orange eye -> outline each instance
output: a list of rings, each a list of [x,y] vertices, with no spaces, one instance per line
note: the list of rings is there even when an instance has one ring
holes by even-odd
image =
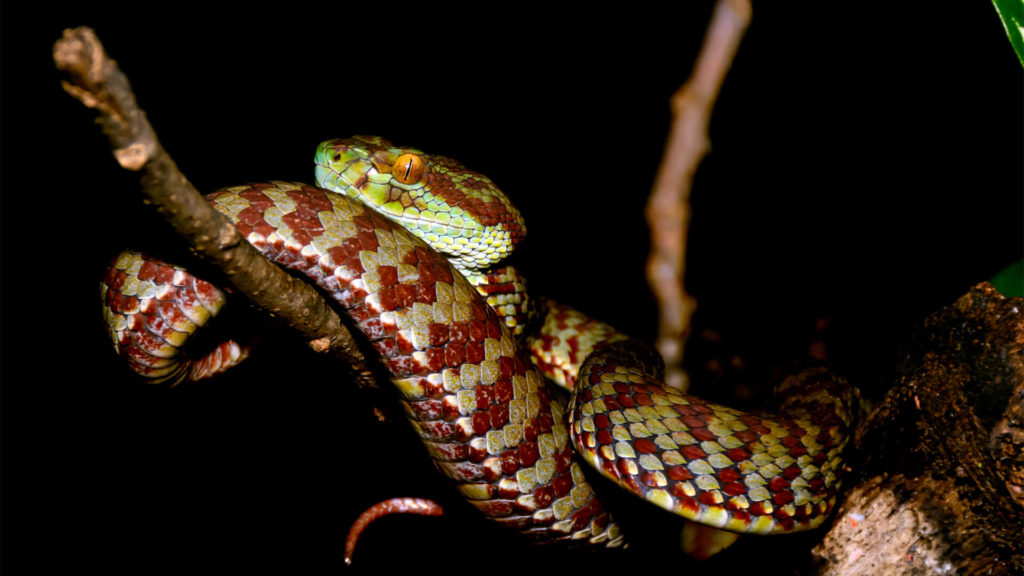
[[[413,154],[402,154],[395,162],[392,169],[392,174],[395,179],[404,184],[414,184],[420,181],[423,176],[425,165],[423,160],[419,155]]]

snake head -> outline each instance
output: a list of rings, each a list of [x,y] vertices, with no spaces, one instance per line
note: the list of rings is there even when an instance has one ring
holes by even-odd
[[[428,155],[416,149],[396,147],[384,139],[373,136],[358,136],[348,139],[327,140],[319,145],[315,157],[315,176],[319,186],[354,198],[417,235],[448,258],[460,270],[470,272],[486,269],[506,258],[527,233],[520,213],[490,179],[444,157]]]

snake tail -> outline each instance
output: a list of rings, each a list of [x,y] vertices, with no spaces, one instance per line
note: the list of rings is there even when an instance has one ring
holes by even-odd
[[[431,516],[440,516],[444,514],[442,506],[433,501],[427,499],[406,497],[389,499],[372,506],[363,512],[351,526],[346,539],[344,560],[347,565],[351,565],[359,538],[368,526],[375,521],[385,516],[396,514],[407,514]]]
[[[249,356],[251,346],[232,340],[221,342],[205,355],[194,357],[188,355],[185,345],[192,335],[209,322],[221,309],[225,301],[225,295],[211,284],[195,277],[184,269],[137,252],[125,251],[120,254],[108,268],[100,287],[103,313],[109,336],[117,353],[125,360],[130,369],[148,383],[176,385],[186,381],[202,380],[223,372],[239,364]]]

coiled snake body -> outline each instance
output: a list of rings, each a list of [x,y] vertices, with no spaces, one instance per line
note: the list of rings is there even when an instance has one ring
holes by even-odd
[[[782,383],[786,399],[778,417],[747,414],[668,389],[660,383],[660,362],[646,347],[565,306],[527,299],[514,269],[491,270],[526,233],[518,212],[488,179],[449,160],[393,146],[377,137],[327,141],[318,148],[316,175],[321,188],[295,183],[276,182],[223,189],[206,197],[265,256],[308,277],[334,299],[372,343],[390,372],[410,421],[439,468],[468,501],[493,520],[543,541],[570,540],[617,546],[623,539],[583,473],[584,462],[647,501],[695,521],[736,532],[777,533],[813,528],[826,518],[834,505],[853,400],[848,386],[821,370]],[[185,340],[219,310],[224,295],[183,269],[127,251],[110,268],[103,285],[104,312],[115,347],[137,373],[154,382],[199,379],[227,369],[249,354],[245,347],[230,341],[199,360],[184,354]],[[575,390],[568,406],[546,377]],[[542,328],[530,333],[535,317]]]

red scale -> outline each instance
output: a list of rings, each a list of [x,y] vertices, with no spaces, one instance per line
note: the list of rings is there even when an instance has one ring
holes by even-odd
[[[731,496],[739,496],[747,494],[747,488],[742,484],[738,482],[726,482],[722,487],[722,491],[727,494]]]
[[[249,207],[253,209],[258,210],[261,214],[274,205],[274,200],[261,191],[272,186],[261,184],[250,185],[248,189],[238,193],[238,196],[244,199],[249,203]]]
[[[703,442],[710,441],[717,441],[718,437],[706,427],[706,422],[700,421],[701,422],[699,427],[694,427],[690,430],[690,434],[696,439]],[[696,416],[692,418],[696,420]]]
[[[519,468],[518,454],[516,450],[505,450],[499,458],[501,471],[505,474],[514,474]]]
[[[494,386],[495,396],[494,398],[496,402],[506,404],[512,400],[514,396],[514,388],[510,377],[509,379],[501,379],[496,382]],[[523,371],[518,369],[521,366],[517,366],[516,374],[522,374]]]
[[[694,498],[683,493],[681,488],[677,489],[674,485],[671,490],[670,490],[676,498],[676,504],[678,509],[691,516],[696,516],[700,511],[700,503]]]
[[[377,296],[381,311],[395,311],[399,306],[397,298],[396,291],[393,287],[383,287],[378,291]]]
[[[782,471],[782,476],[789,480],[792,480],[798,477],[802,474],[802,470],[796,465],[791,465]]]
[[[663,484],[663,477],[654,472],[649,471],[645,471],[640,474],[640,481],[647,486],[653,488],[660,488]]]
[[[645,438],[641,438],[634,441],[634,449],[638,452],[644,454],[652,454],[661,452],[661,449],[653,442],[649,439]]]
[[[381,286],[386,287],[395,286],[398,282],[397,268],[394,266],[378,266],[378,275]]]
[[[694,478],[693,474],[684,466],[673,466],[668,468],[668,474],[669,478],[677,482],[681,482],[691,480]]]
[[[508,422],[509,409],[507,405],[503,404],[495,404],[489,408],[488,412],[490,420],[491,429],[499,429],[505,426]]]
[[[431,348],[426,350],[427,361],[426,368],[429,372],[436,373],[440,372],[445,367],[445,352],[443,348]]]
[[[768,515],[768,513],[764,506],[764,502],[755,502],[750,506],[748,510],[751,515],[762,516]]]
[[[680,448],[680,452],[684,458],[690,461],[695,460],[703,459],[707,457],[707,455],[698,445],[690,445],[688,446],[684,446]]]
[[[516,369],[516,363],[513,358],[504,356],[499,359],[499,379],[509,381]]]
[[[475,365],[481,363],[484,359],[484,349],[483,345],[480,341],[474,340],[466,343],[466,363]],[[471,324],[470,333],[472,337],[473,332]]]
[[[701,491],[697,496],[697,500],[702,504],[707,506],[718,507],[722,507],[722,503],[718,501],[718,497],[715,492],[705,491]]]
[[[553,503],[555,498],[553,486],[549,485],[545,485],[534,490],[533,495],[538,508],[547,508]]]
[[[413,286],[400,284],[395,287],[395,294],[396,304],[398,308],[406,309],[411,307],[414,303],[418,301],[418,290]]]
[[[471,416],[472,426],[474,434],[479,436],[485,434],[490,428],[490,419],[487,412],[476,412]]]
[[[493,386],[479,385],[474,389],[476,402],[476,406],[478,410],[485,410],[490,406],[493,400]]]
[[[478,321],[471,321],[469,324],[469,337],[472,342],[482,342],[485,338],[485,330],[483,325]],[[472,363],[478,363],[479,361]]]
[[[534,441],[529,442],[521,442],[517,449],[517,456],[520,467],[532,467],[539,458],[539,451],[537,443]]]
[[[737,462],[741,462],[746,460],[750,458],[751,454],[747,450],[740,448],[735,448],[727,451],[726,454],[732,461]],[[738,434],[736,438],[739,438]]]
[[[535,442],[539,435],[539,426],[536,418],[530,418],[524,422],[523,433],[524,440],[528,442]]]

